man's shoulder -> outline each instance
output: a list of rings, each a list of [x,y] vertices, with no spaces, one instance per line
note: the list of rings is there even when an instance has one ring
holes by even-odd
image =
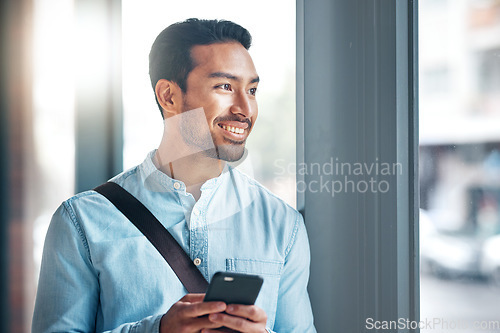
[[[106,240],[114,240],[136,234],[135,229],[130,227],[128,223],[118,223],[118,221],[126,221],[125,216],[106,198],[94,190],[88,190],[77,194],[64,201],[52,217],[52,224],[54,228],[66,228],[66,226],[71,225],[77,230],[81,237],[85,238],[85,242],[91,243]],[[133,175],[137,172],[134,168],[121,173],[109,180],[123,186],[132,186],[136,179]]]
[[[62,206],[66,207],[66,209],[72,209],[86,207],[93,207],[102,206],[102,203],[108,201],[104,197],[93,189],[90,189],[85,191],[77,193],[63,202]],[[123,187],[130,187],[132,183],[136,181],[134,176],[137,174],[138,165],[128,170],[124,171],[110,179],[109,182],[113,182],[118,184]]]

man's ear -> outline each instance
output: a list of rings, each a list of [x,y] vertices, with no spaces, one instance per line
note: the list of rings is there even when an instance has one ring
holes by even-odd
[[[179,113],[181,110],[182,92],[179,86],[175,83],[171,81],[164,79],[160,79],[156,84],[155,88],[155,92],[158,102],[162,108],[164,112],[164,118]]]

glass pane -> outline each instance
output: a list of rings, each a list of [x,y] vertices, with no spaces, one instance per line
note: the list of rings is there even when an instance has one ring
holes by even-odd
[[[261,79],[258,92],[259,114],[256,126],[249,138],[247,146],[249,153],[245,161],[238,167],[253,176],[264,185],[295,207],[295,175],[284,170],[283,166],[294,165],[295,158],[295,1],[288,0],[274,1],[227,1],[222,3],[203,1],[173,1],[155,0],[144,2],[123,0],[123,82],[124,104],[124,169],[129,168],[141,162],[149,151],[157,147],[160,141],[163,129],[163,125],[160,113],[156,105],[148,74],[148,55],[152,44],[158,33],[170,24],[192,17],[211,19],[226,19],[236,22],[249,30],[253,38],[252,46],[249,50]]]
[[[73,14],[73,3],[63,0],[35,0],[33,4],[33,49],[32,53],[33,69],[33,93],[32,118],[25,123],[26,142],[23,146],[22,154],[27,166],[22,168],[22,176],[26,185],[26,196],[23,204],[27,230],[32,235],[25,240],[25,248],[33,251],[26,256],[26,263],[16,262],[15,266],[24,264],[29,276],[24,276],[25,286],[25,324],[28,328],[32,313],[34,293],[37,284],[46,232],[54,210],[65,200],[74,194],[75,173],[74,88],[73,68]],[[19,325],[19,320],[12,320],[13,325]]]
[[[34,4],[33,95],[33,152],[25,152],[32,155],[27,160],[32,161],[33,165],[26,170],[26,177],[31,183],[28,189],[28,206],[26,210],[34,222],[33,236],[34,240],[35,273],[33,281],[37,281],[45,233],[55,208],[74,193],[75,169],[74,160],[75,156],[74,123],[74,84],[73,77],[67,74],[73,71],[71,40],[73,35],[73,6],[71,2],[60,0],[36,0]]]
[[[500,310],[498,300],[500,290],[500,0],[420,0],[419,5],[420,125],[421,249],[421,308],[422,332],[500,332]]]

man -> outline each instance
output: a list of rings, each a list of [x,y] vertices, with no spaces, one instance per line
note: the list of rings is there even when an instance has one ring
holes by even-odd
[[[257,117],[256,91],[259,79],[249,52],[251,36],[243,27],[228,21],[190,19],[170,26],[157,37],[150,54],[150,75],[157,102],[164,119],[164,134],[158,149],[150,153],[142,164],[111,179],[140,200],[172,234],[208,281],[216,271],[230,271],[261,275],[265,280],[255,306],[229,305],[219,302],[203,302],[203,294],[189,294],[163,258],[135,226],[106,199],[94,191],[81,193],[63,203],[53,216],[46,239],[33,322],[33,332],[214,332],[218,329],[240,332],[315,332],[310,304],[306,288],[309,274],[309,246],[302,216],[256,182],[228,165],[226,161],[237,161],[243,156],[246,139],[253,128]]]

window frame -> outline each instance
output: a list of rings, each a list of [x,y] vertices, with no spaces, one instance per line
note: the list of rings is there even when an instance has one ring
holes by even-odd
[[[398,320],[402,318],[417,323],[419,319],[419,261],[418,228],[419,207],[418,184],[418,74],[417,1],[386,1],[340,0],[333,2],[316,2],[297,0],[297,165],[326,162],[325,157],[334,157],[350,163],[377,160],[402,163],[404,172],[390,178],[391,191],[384,193],[341,193],[332,197],[332,193],[297,192],[297,207],[304,215],[311,245],[311,272],[309,288],[317,330],[341,332],[366,330],[368,317],[374,320]],[[298,175],[297,182],[321,181],[317,175]],[[398,332],[417,332],[420,330],[402,328]]]

